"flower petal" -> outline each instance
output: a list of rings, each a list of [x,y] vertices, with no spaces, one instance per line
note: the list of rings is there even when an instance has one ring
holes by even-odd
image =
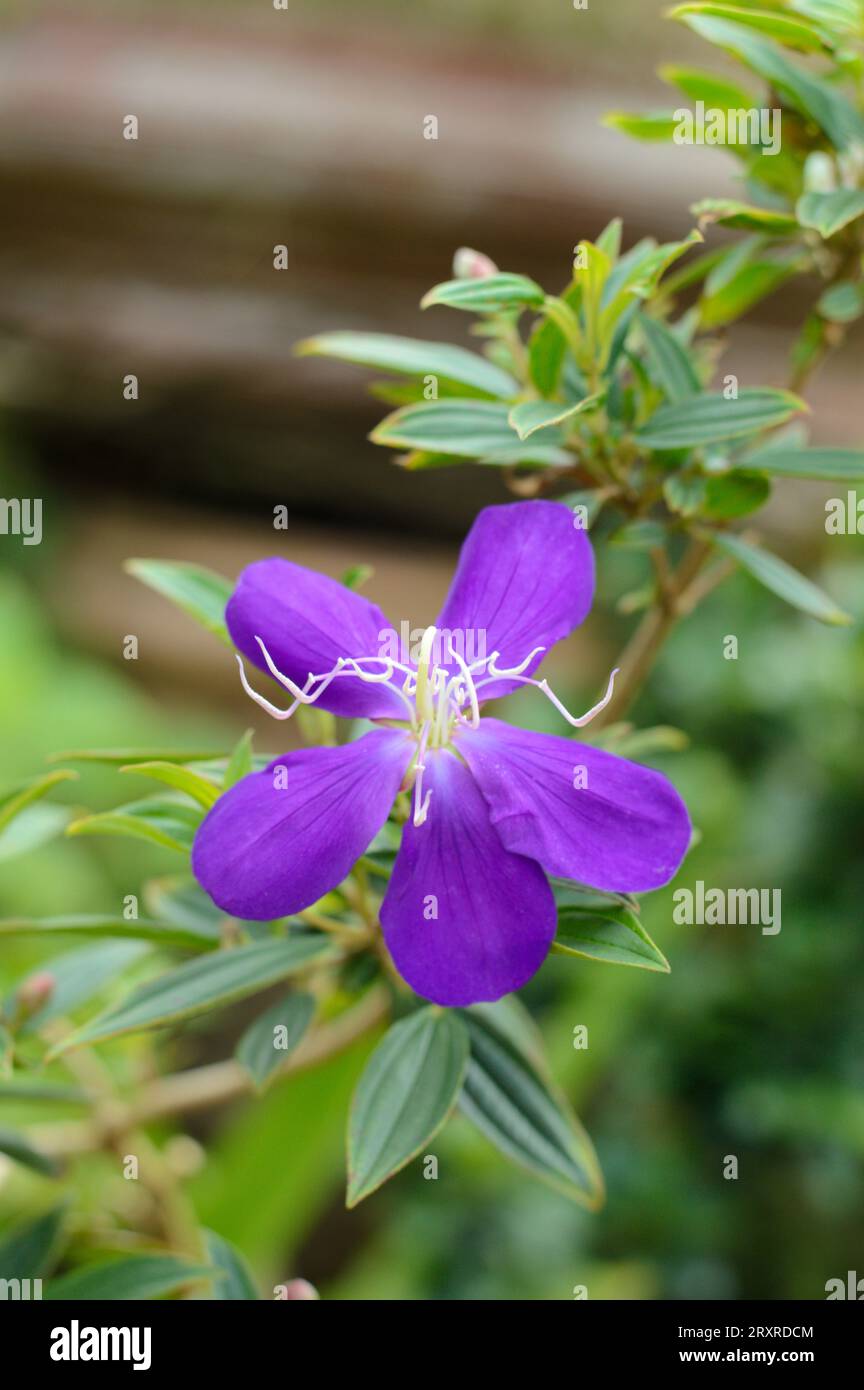
[[[402,732],[379,730],[341,747],[318,747],[292,752],[273,762],[266,770],[248,775],[218,800],[199,828],[193,845],[192,868],[200,884],[226,913],[245,919],[268,920],[303,910],[343,880],[386,820],[413,752],[413,744]],[[273,770],[286,769],[280,777]]]
[[[671,783],[660,773],[598,749],[562,737],[526,732],[491,718],[483,719],[478,730],[461,729],[457,743],[489,804],[492,822],[507,849],[535,858],[549,874],[570,878],[592,887],[615,892],[641,892],[660,887],[674,876],[687,850],[692,829],[686,807]]]
[[[479,513],[463,545],[458,567],[437,623],[438,628],[462,634],[466,649],[476,651],[485,638],[485,654],[500,651],[500,667],[517,667],[538,645],[547,651],[582,622],[590,609],[594,588],[594,564],[592,547],[585,531],[574,524],[574,515],[561,503],[537,500],[489,507]],[[495,698],[519,687],[516,682],[500,680],[479,691],[482,699]],[[523,672],[528,675],[542,662],[543,652]],[[444,651],[442,664],[448,665]]]
[[[408,822],[380,916],[385,938],[398,971],[418,994],[442,1006],[462,1006],[495,999],[522,986],[539,968],[546,956],[556,928],[554,897],[542,872],[534,862],[506,851],[491,825],[488,808],[470,772],[452,753],[441,751],[427,754],[423,788],[433,790],[427,821],[418,827]]]
[[[390,625],[380,608],[330,577],[280,558],[269,558],[244,568],[226,608],[226,623],[235,646],[257,667],[267,669],[257,638],[261,637],[276,667],[302,689],[311,673],[321,675],[331,671],[339,657],[365,657],[383,654]],[[350,674],[335,678],[315,704],[335,714],[352,717],[405,719],[407,708],[397,695],[382,685],[369,684]],[[378,673],[382,668],[370,665],[369,670]],[[286,703],[291,703],[290,693],[285,691]]]

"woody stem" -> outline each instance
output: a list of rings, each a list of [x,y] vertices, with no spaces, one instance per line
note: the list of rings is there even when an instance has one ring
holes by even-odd
[[[694,583],[712,548],[707,541],[693,540],[676,570],[670,573],[666,567],[664,554],[662,563],[655,559],[658,581],[656,602],[646,613],[618,660],[619,674],[612,700],[594,722],[594,727],[603,727],[622,718],[637,697],[664,643],[680,617],[690,612],[706,591],[698,591]]]

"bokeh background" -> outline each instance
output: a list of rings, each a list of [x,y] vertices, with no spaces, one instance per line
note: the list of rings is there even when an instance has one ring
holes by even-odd
[[[443,597],[459,542],[480,505],[508,498],[497,471],[470,467],[409,476],[365,438],[383,411],[353,368],[291,356],[296,340],[327,328],[362,328],[465,341],[464,317],[417,307],[424,289],[448,276],[453,248],[466,243],[555,290],[567,280],[574,242],[622,214],[626,241],[686,234],[691,201],[734,190],[732,162],[709,150],[637,145],[598,124],[604,110],[669,105],[653,67],[662,60],[718,61],[663,16],[660,0],[592,0],[583,12],[563,0],[353,0],[296,0],[283,12],[266,0],[4,4],[0,38],[0,494],[44,498],[44,542],[37,548],[0,536],[0,759],[3,784],[41,770],[49,753],[86,745],[229,745],[252,723],[260,750],[282,751],[288,737],[244,700],[227,652],[120,569],[133,554],[196,560],[231,576],[252,559],[277,552],[337,575],[358,562],[375,567],[367,590],[397,622],[428,623]],[[645,924],[673,962],[670,977],[556,958],[525,993],[547,1038],[555,1072],[595,1139],[610,1189],[605,1211],[590,1217],[509,1167],[458,1119],[434,1143],[441,1176],[426,1183],[415,1164],[353,1214],[341,1205],[345,1107],[368,1046],[276,1087],[263,1100],[187,1119],[205,1156],[190,1184],[203,1221],[240,1245],[266,1284],[299,1273],[338,1299],[565,1299],[582,1283],[594,1298],[822,1298],[826,1281],[864,1267],[864,1052],[862,647],[858,629],[824,630],[737,578],[675,634],[634,717],[686,730],[691,746],[661,763],[685,795],[703,837],[677,882],[782,889],[783,931],[770,938],[754,927],[674,927],[670,889],[645,902]],[[177,869],[171,853],[110,840],[59,838],[0,866],[0,916],[110,910],[147,875]],[[862,618],[861,539],[825,536],[823,487],[789,483],[772,502],[767,524],[774,545]],[[640,556],[605,550],[595,613],[555,658],[556,687],[577,706],[591,703],[629,627],[615,601],[641,580]],[[745,384],[784,384],[791,329],[803,316],[809,287],[793,282],[734,329],[723,362]],[[862,445],[861,340],[856,336],[813,384],[814,441]],[[66,796],[94,809],[128,798],[126,778],[93,769]],[[40,1181],[0,1167],[0,1218],[40,1207]],[[239,1019],[222,1015],[195,1032],[195,1061],[229,1054]],[[0,987],[52,952],[19,942],[2,946]],[[104,1170],[95,1159],[76,1174],[76,1190],[98,1225]],[[519,697],[512,718],[551,729],[550,711]],[[125,114],[139,116],[138,142],[120,138]],[[139,375],[140,400],[123,400],[125,374]],[[273,532],[273,506],[289,508],[289,531]],[[722,659],[722,638],[738,635],[738,662]],[[138,661],[121,657],[126,634],[139,636]],[[273,245],[288,246],[288,269],[273,270]],[[575,1025],[588,1025],[589,1049],[573,1050]],[[739,1179],[723,1179],[724,1156],[738,1155]],[[422,138],[426,115],[438,116],[439,140]]]

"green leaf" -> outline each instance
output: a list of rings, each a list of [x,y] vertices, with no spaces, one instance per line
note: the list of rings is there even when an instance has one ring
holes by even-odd
[[[227,950],[220,950],[195,958],[139,987],[115,1009],[86,1025],[63,1043],[58,1052],[76,1046],[185,1020],[246,997],[305,970],[338,958],[338,953],[329,940],[321,935],[297,935]]]
[[[599,911],[568,906],[559,909],[557,933],[552,950],[562,954],[578,956],[607,963],[625,965],[662,973],[669,973],[669,962],[647,933],[636,915],[624,907]]]
[[[511,273],[500,273],[486,278],[450,280],[433,287],[421,301],[421,308],[427,308],[438,304],[462,310],[487,314],[506,310],[541,306],[545,296],[541,287],[528,277]]]
[[[304,1035],[315,1013],[315,998],[309,994],[294,993],[279,1001],[257,1018],[242,1035],[235,1052],[236,1058],[250,1074],[257,1088],[261,1091]]]
[[[688,288],[703,281],[722,260],[727,253],[720,247],[695,257],[664,280],[663,291],[664,296],[678,295],[682,289]]]
[[[648,298],[653,295],[667,269],[705,238],[694,228],[685,239],[657,246],[649,241],[631,249],[612,270],[603,288],[602,305],[598,326],[599,340],[604,346],[603,362],[607,361],[612,345],[614,329],[623,315],[633,307],[634,301]]]
[[[189,764],[221,759],[225,756],[224,749],[184,750],[173,750],[161,748],[139,748],[127,747],[115,749],[80,749],[52,755],[49,761],[70,761],[104,763],[110,765],[129,764],[156,761]]]
[[[50,1266],[53,1255],[57,1248],[65,1214],[65,1207],[61,1205],[51,1209],[36,1219],[16,1228],[0,1242],[0,1280],[40,1278]]]
[[[529,356],[529,369],[532,383],[541,396],[548,398],[556,393],[567,347],[565,338],[557,324],[551,318],[545,318],[537,323],[531,335],[528,348]]]
[[[854,322],[864,313],[864,285],[846,281],[831,286],[821,295],[816,307],[822,317],[830,321],[844,324]]]
[[[743,24],[690,11],[680,14],[680,18],[704,39],[725,49],[774,86],[790,105],[802,114],[812,119],[838,148],[847,149],[864,140],[864,121],[853,105],[835,88],[788,60],[784,54],[749,31]]]
[[[672,726],[662,725],[639,729],[635,729],[623,722],[618,728],[621,732],[616,732],[615,737],[602,745],[620,756],[630,759],[642,759],[649,754],[684,751],[689,745],[688,735],[681,730]],[[560,901],[562,906],[568,906],[568,898],[559,892],[556,896],[556,901]],[[573,905],[577,907],[597,906],[576,901]],[[608,726],[606,733],[611,734],[616,726]],[[601,908],[606,906],[600,903]]]
[[[232,751],[227,764],[223,780],[223,789],[228,790],[253,770],[253,729],[249,728],[244,733]]]
[[[700,475],[673,473],[663,483],[663,494],[667,505],[671,511],[685,517],[692,516],[701,510],[706,496],[706,479]]]
[[[342,576],[341,581],[345,587],[353,591],[359,590],[374,575],[374,568],[366,563],[349,567]]]
[[[476,1005],[460,1012],[470,1035],[470,1058],[459,1106],[465,1114],[504,1155],[569,1197],[595,1210],[603,1200],[602,1176],[590,1140],[546,1073],[539,1042],[530,1022],[512,999],[496,1005]]]
[[[725,534],[714,537],[717,546],[734,559],[753,577],[783,600],[805,613],[829,625],[849,625],[854,621],[814,584],[778,557],[763,549],[749,544],[738,536]]]
[[[737,84],[708,71],[673,65],[664,65],[657,71],[662,80],[676,87],[692,102],[702,101],[705,106],[724,110],[750,109],[757,104],[752,94]]]
[[[790,8],[812,19],[817,23],[837,32],[856,34],[860,37],[864,31],[864,11],[861,0],[788,0]]]
[[[664,544],[666,535],[664,523],[647,518],[628,522],[619,527],[610,537],[610,543],[627,548],[640,549],[651,549]]]
[[[38,1150],[22,1135],[16,1131],[0,1127],[0,1154],[4,1154],[16,1162],[43,1176],[58,1177],[61,1170],[56,1160]],[[0,1270],[0,1278],[4,1277]]]
[[[679,449],[693,447],[750,434],[781,423],[806,407],[801,399],[786,390],[756,389],[741,391],[737,398],[727,399],[720,393],[705,393],[677,403],[661,406],[636,435],[637,442],[648,449]]]
[[[579,317],[582,301],[582,287],[577,277],[557,296],[547,296],[541,311],[543,317],[537,321],[529,342],[529,369],[531,380],[541,397],[550,398],[557,393],[568,350],[573,353],[581,348],[582,334]],[[571,355],[570,367],[575,369],[575,361]],[[587,394],[587,388],[578,394]]]
[[[486,393],[480,393],[454,382],[436,377],[437,389],[432,392],[428,391],[419,379],[400,381],[385,380],[368,383],[368,393],[392,409],[414,403],[433,397],[477,397],[486,398]]]
[[[574,880],[552,876],[550,881],[558,908],[572,905],[577,907],[604,910],[608,908],[626,907],[635,908],[636,900],[623,893],[604,892],[579,883]],[[609,746],[617,752],[623,737],[631,733],[631,726],[623,721],[609,726],[595,735],[594,742],[601,747]]]
[[[644,142],[670,142],[680,121],[674,113],[666,110],[640,114],[620,111],[606,112],[601,119],[601,124],[609,128],[617,130],[631,137]]]
[[[55,1301],[109,1301],[146,1300],[176,1292],[188,1285],[213,1278],[212,1269],[170,1254],[140,1254],[86,1265],[47,1283],[43,1297]]]
[[[348,1207],[356,1205],[417,1156],[446,1122],[459,1096],[468,1057],[468,1037],[457,1014],[430,1006],[419,1010],[390,1028],[373,1053],[359,1081],[352,1103],[348,1135]]]
[[[746,468],[760,470],[772,475],[829,481],[852,482],[864,481],[864,451],[835,448],[799,448],[777,444],[772,444],[747,457]]]
[[[130,965],[138,961],[148,948],[144,942],[118,940],[98,943],[67,952],[42,963],[34,973],[51,975],[55,982],[53,991],[43,1006],[25,1020],[20,1029],[22,1033],[36,1032],[53,1019],[64,1017],[100,993],[106,985],[117,980]]]
[[[771,490],[769,481],[760,473],[742,469],[733,469],[726,473],[706,478],[705,500],[702,510],[703,515],[716,519],[732,519],[748,515],[762,506],[767,500]]]
[[[668,17],[675,19],[691,16],[708,16],[730,21],[756,30],[788,47],[807,52],[819,51],[833,46],[829,39],[807,21],[782,14],[774,10],[760,9],[748,9],[738,5],[718,3],[685,3],[677,6],[668,12]]]
[[[119,772],[136,774],[152,778],[186,794],[206,810],[211,808],[220,795],[220,788],[208,779],[184,766],[172,762],[152,761],[120,766]]]
[[[652,238],[644,239],[629,250],[612,269],[604,288],[603,297],[603,308],[608,311],[617,301],[616,314],[621,304],[629,303],[633,296],[646,299],[655,290],[666,270],[675,262],[705,240],[697,229],[693,229],[683,240],[657,245]]]
[[[828,239],[850,223],[864,214],[864,190],[842,189],[831,192],[811,192],[803,194],[796,206],[796,215],[802,226],[818,231],[823,239]]]
[[[143,920],[127,920],[119,915],[100,915],[74,914],[43,918],[14,918],[0,919],[0,936],[65,934],[92,937],[126,938],[152,942],[167,948],[208,949],[217,944],[219,936],[189,927],[183,927],[157,921]]]
[[[86,1091],[78,1087],[47,1083],[14,1080],[10,1082],[0,1082],[0,1101],[8,1101],[16,1105],[29,1102],[39,1105],[50,1104],[90,1105],[93,1099]]]
[[[205,1233],[207,1255],[214,1272],[211,1298],[215,1300],[230,1301],[260,1301],[260,1296],[248,1265],[237,1249],[221,1236],[209,1230]]]
[[[401,447],[437,453],[476,457],[512,455],[518,447],[508,420],[509,407],[503,404],[468,400],[443,400],[401,408],[380,423],[370,436],[373,442],[389,447]],[[550,431],[542,435],[542,441],[559,444],[562,438],[560,432]]]
[[[756,234],[738,239],[729,247],[725,249],[706,277],[704,289],[704,294],[707,298],[724,288],[745,268],[752,263],[765,247],[767,239],[764,235]]]
[[[816,313],[811,311],[806,317],[800,331],[796,337],[789,354],[790,367],[801,380],[805,379],[814,368],[827,348],[827,323]]]
[[[706,286],[706,292],[699,302],[700,323],[703,328],[708,329],[726,326],[739,318],[751,308],[772,293],[803,268],[803,264],[795,261],[750,260],[737,269],[717,287]]]
[[[587,362],[594,360],[604,339],[600,321],[600,309],[604,288],[613,268],[610,258],[598,247],[584,238],[577,246],[577,259],[574,263],[574,272],[582,291],[582,316],[585,327],[585,354]],[[610,316],[606,337],[610,337],[614,323],[620,315],[616,308],[616,315]]]
[[[464,384],[497,397],[506,399],[518,394],[518,384],[508,373],[479,355],[461,347],[445,343],[423,341],[388,335],[345,331],[324,334],[299,343],[294,351],[300,355],[328,356],[359,364],[415,376],[433,375]],[[474,285],[482,282],[464,282]]]
[[[598,249],[606,256],[613,265],[617,260],[620,254],[623,228],[623,223],[620,216],[612,219],[598,236],[596,244]]]
[[[88,816],[71,823],[66,833],[70,835],[107,834],[137,838],[185,853],[191,849],[195,833],[202,820],[201,810],[178,797],[155,797],[124,805],[113,810]]]
[[[192,938],[213,946],[219,943],[227,916],[212,900],[192,877],[181,875],[171,875],[150,880],[144,886],[144,897],[148,910],[154,917],[189,934]]]
[[[701,386],[689,356],[673,332],[661,321],[643,314],[639,320],[646,346],[649,371],[670,402],[677,402],[699,393]]]
[[[798,230],[798,220],[790,214],[747,204],[733,199],[721,198],[705,198],[690,207],[691,212],[699,219],[700,225],[713,223],[738,229],[757,231],[772,235],[794,235]]]
[[[175,604],[228,646],[233,646],[225,622],[225,608],[234,588],[232,581],[206,568],[191,563],[138,558],[128,560],[124,566],[126,571]]]
[[[68,780],[77,780],[78,774],[70,770],[58,770],[26,781],[0,793],[0,833],[26,808],[43,797],[57,785]]]
[[[584,508],[584,529],[590,529],[600,512],[606,499],[606,492],[602,489],[581,489],[553,498],[557,501],[575,511],[576,506]]]
[[[64,831],[74,813],[71,807],[41,800],[24,808],[0,833],[0,863],[20,856],[43,845]]]
[[[603,398],[601,393],[596,393],[575,404],[566,404],[544,401],[528,401],[515,406],[509,412],[508,421],[521,440],[525,440],[540,430],[550,426],[562,424],[576,416],[590,411],[598,406]]]

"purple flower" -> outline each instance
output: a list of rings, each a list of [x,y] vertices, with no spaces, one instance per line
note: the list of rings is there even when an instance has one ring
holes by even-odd
[[[531,733],[479,715],[482,702],[529,684],[541,689],[574,727],[586,723],[612,695],[579,719],[570,716],[545,683],[532,677],[545,652],[583,620],[593,599],[594,569],[590,540],[561,503],[534,501],[487,508],[479,514],[468,536],[444,608],[414,657],[381,647],[391,630],[378,607],[328,577],[275,557],[245,569],[225,613],[231,636],[242,655],[280,682],[295,698],[283,711],[250,689],[239,657],[243,687],[278,719],[313,701],[334,714],[373,720],[382,726],[345,745],[292,751],[222,795],[197,831],[192,866],[200,883],[223,910],[241,918],[267,920],[304,910],[343,880],[384,824],[401,788],[413,788],[413,814],[407,823],[381,912],[383,932],[397,969],[417,993],[443,1006],[495,1000],[523,985],[541,966],[554,936],[557,912],[547,873],[603,890],[632,893],[657,888],[674,876],[690,841],[686,806],[661,774],[568,738]],[[466,654],[466,633],[483,649]]]

